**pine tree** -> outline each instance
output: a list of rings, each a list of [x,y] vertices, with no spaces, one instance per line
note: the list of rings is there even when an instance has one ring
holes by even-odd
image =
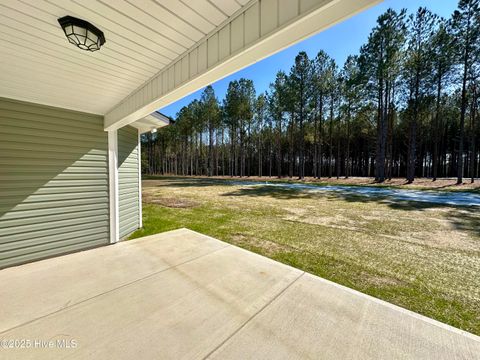
[[[432,82],[431,86],[436,88],[435,94],[436,98],[435,103],[435,114],[432,129],[433,144],[432,157],[432,180],[435,181],[438,175],[439,151],[439,144],[441,136],[440,132],[443,127],[441,121],[441,100],[444,89],[448,84],[453,67],[454,59],[454,40],[450,32],[449,26],[444,19],[440,19],[437,30],[431,38],[430,51],[430,59],[432,59]]]
[[[351,165],[350,160],[351,125],[352,119],[356,110],[360,103],[362,94],[359,84],[360,76],[359,72],[358,57],[356,56],[348,56],[343,68],[341,76],[343,79],[343,91],[342,91],[345,103],[345,119],[346,131],[345,166],[344,170],[345,178],[349,178]]]
[[[328,90],[328,78],[327,73],[332,65],[333,59],[327,54],[321,50],[314,59],[313,68],[312,86],[313,100],[315,108],[314,117],[314,149],[313,172],[314,177],[320,179],[322,175],[323,159],[322,147],[323,137],[323,124],[325,103]]]
[[[458,8],[454,13],[451,20],[453,33],[457,47],[457,59],[462,69],[461,82],[461,104],[459,138],[457,157],[457,184],[463,183],[464,163],[464,148],[465,126],[465,121],[468,103],[467,94],[467,90],[469,79],[469,75],[472,71],[472,67],[479,62],[480,30],[480,6],[479,0],[460,0]]]
[[[427,95],[430,88],[427,81],[432,71],[432,63],[430,55],[429,42],[433,34],[436,16],[425,8],[419,8],[416,14],[410,15],[408,22],[408,28],[409,32],[408,41],[408,46],[406,54],[407,58],[405,65],[405,75],[409,92],[408,104],[410,116],[408,138],[407,171],[406,178],[409,184],[414,181],[416,160],[417,130],[422,102]]]
[[[212,86],[210,85],[206,87],[201,96],[201,101],[202,113],[205,120],[208,131],[209,141],[207,164],[207,175],[212,177],[214,170],[214,159],[213,155],[214,151],[214,133],[220,122],[220,111],[219,104]]]
[[[268,95],[268,105],[270,114],[275,124],[275,137],[276,159],[277,178],[282,178],[282,164],[283,160],[282,153],[282,136],[284,116],[285,106],[285,100],[286,74],[281,71],[277,72],[275,82],[270,85],[270,91]]]
[[[289,76],[289,83],[291,90],[293,112],[298,124],[298,130],[297,141],[299,153],[298,155],[299,161],[299,166],[298,171],[299,179],[304,179],[305,175],[305,133],[304,128],[306,120],[309,116],[309,105],[311,93],[311,86],[312,76],[311,63],[306,53],[301,51],[296,57],[294,66],[291,69]]]
[[[380,16],[377,21],[377,25],[372,31],[369,37],[367,44],[361,47],[360,56],[361,71],[365,81],[364,85],[369,89],[370,95],[377,102],[377,137],[376,146],[375,179],[380,182],[385,181],[385,170],[386,144],[388,128],[388,113],[389,105],[392,100],[392,92],[398,76],[398,65],[401,59],[401,52],[404,42],[406,29],[404,20],[406,11],[404,10],[398,13],[392,9],[388,9],[385,13]]]

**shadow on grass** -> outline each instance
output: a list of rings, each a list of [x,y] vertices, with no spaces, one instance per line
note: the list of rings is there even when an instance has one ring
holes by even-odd
[[[313,199],[342,200],[354,203],[375,203],[385,205],[394,210],[415,211],[423,211],[433,209],[445,209],[445,216],[457,230],[468,231],[480,237],[480,215],[478,215],[478,207],[472,206],[457,206],[453,205],[415,201],[392,199],[388,196],[377,194],[373,196],[369,196],[361,194],[354,194],[346,192],[313,192],[302,189],[275,187],[267,185],[258,185],[250,187],[243,187],[230,192],[223,193],[221,196],[228,197],[269,197],[282,200],[299,199]],[[206,187],[232,185],[239,185],[235,178],[231,180],[220,179],[194,178],[171,176],[165,176],[161,179],[167,181],[163,184],[156,184],[155,187],[177,187],[181,188],[196,187]],[[145,180],[151,179],[158,180],[158,177],[149,177]]]
[[[206,187],[224,185],[232,185],[229,180],[217,179],[195,178],[168,177],[162,177],[161,180],[166,182],[165,183],[153,185],[156,187],[177,187],[181,188],[196,187]],[[160,180],[157,178],[149,177],[142,180]]]
[[[263,186],[259,186],[251,187],[238,189],[238,190],[222,194],[221,196],[229,197],[232,196],[245,196],[249,197],[260,196],[266,196],[278,199],[288,200],[291,199],[308,199],[319,198],[318,194],[313,193],[305,191],[301,189],[291,189],[276,187],[269,186],[267,185]]]
[[[296,199],[313,199],[342,200],[353,203],[375,203],[385,205],[394,210],[413,211],[422,211],[434,209],[441,209],[445,211],[444,215],[457,230],[470,232],[480,236],[480,218],[478,206],[457,206],[446,204],[442,204],[416,201],[400,200],[393,200],[387,196],[376,195],[374,196],[368,196],[360,194],[355,194],[338,192],[322,193],[305,191],[302,189],[288,189],[266,185],[264,186],[259,186],[244,188],[222,194],[221,196],[270,197],[283,200]]]
[[[340,198],[348,202],[377,203],[385,204],[392,209],[408,211],[422,211],[434,209],[443,210],[445,211],[444,217],[453,225],[456,230],[467,231],[476,235],[476,236],[480,236],[480,214],[478,206],[458,206],[446,204],[398,200],[392,200],[385,197],[381,199],[378,197],[372,197],[344,194],[336,194],[338,199]]]
[[[469,191],[475,194],[480,194],[480,188],[475,188],[477,189],[472,189]]]
[[[475,209],[468,209],[472,211],[467,212],[463,212],[460,216],[456,216],[455,214],[449,213],[449,218],[456,229],[463,231],[473,232],[480,236],[480,217],[477,212],[473,211]]]

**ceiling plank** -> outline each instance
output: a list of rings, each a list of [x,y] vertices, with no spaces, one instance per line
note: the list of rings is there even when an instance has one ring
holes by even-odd
[[[71,81],[76,81],[78,77],[85,77],[94,81],[101,82],[108,86],[118,86],[124,88],[131,88],[137,84],[141,84],[144,79],[137,79],[126,77],[122,74],[112,75],[94,67],[90,68],[84,63],[80,62],[70,61],[68,67],[65,67],[65,60],[60,57],[52,55],[48,53],[38,52],[29,48],[25,45],[21,46],[15,43],[9,43],[2,39],[2,59],[0,63],[9,56],[14,56],[19,61],[24,61],[31,62],[32,69],[34,70],[36,63],[47,65],[59,72],[59,69],[72,74]]]
[[[228,18],[218,9],[206,0],[201,0],[189,1],[183,0],[183,3],[202,16],[210,21],[217,26]]]
[[[152,0],[173,14],[180,16],[187,22],[197,29],[205,34],[205,35],[211,31],[214,30],[215,26],[212,22],[205,18],[200,15],[192,9],[184,4],[179,0]],[[139,0],[142,1],[150,1],[148,0]]]
[[[153,7],[148,13],[141,10],[135,6],[124,0],[101,0],[106,4],[115,9],[135,19],[135,21],[152,30],[165,36],[178,44],[182,45],[184,47],[180,51],[184,51],[195,43],[195,41],[187,35],[177,31],[177,27],[172,27],[162,22],[163,18],[157,18],[150,15],[154,9]]]
[[[130,14],[124,13],[115,7],[109,6],[97,0],[82,0],[81,3],[85,8],[94,9],[94,12],[101,14],[101,18],[97,20],[99,25],[101,25],[105,19],[109,19],[118,25],[138,35],[139,38],[143,38],[153,45],[155,44],[167,51],[177,56],[186,50],[186,47],[158,31],[151,29],[140,22],[130,17]]]
[[[125,0],[133,5],[169,26],[173,28],[192,39],[196,42],[206,35],[206,32],[198,28],[185,19],[183,13],[177,13],[177,15],[153,0]]]
[[[115,78],[137,81],[143,81],[148,78],[148,73],[139,74],[123,67],[124,68],[117,68],[114,66],[109,66],[103,63],[97,63],[88,56],[88,53],[81,55],[85,58],[77,58],[70,53],[71,51],[78,52],[77,48],[63,47],[59,49],[55,47],[52,48],[50,44],[39,41],[35,42],[24,39],[21,45],[16,42],[4,39],[2,39],[7,47],[4,49],[0,49],[1,52],[7,52],[7,49],[12,49],[12,47],[19,49],[20,53],[26,53],[30,56],[44,56],[48,58],[61,59],[63,68],[69,68],[72,63],[78,64],[80,66],[84,67],[85,71],[97,71],[108,74]]]
[[[234,0],[211,0],[209,1],[213,4],[228,16],[230,16],[240,9],[241,6]]]
[[[32,85],[36,85],[33,83],[35,74],[43,75],[45,82],[57,83],[59,86],[64,85],[68,87],[72,86],[72,76],[78,76],[77,80],[75,80],[75,85],[79,84],[84,85],[92,91],[96,91],[100,93],[107,92],[121,96],[126,96],[130,91],[128,87],[119,88],[118,86],[113,86],[96,81],[94,78],[84,76],[80,77],[78,73],[62,72],[60,73],[48,63],[42,63],[35,60],[33,61],[34,67],[32,67],[32,60],[20,59],[16,56],[4,54],[1,61],[2,66],[4,66],[13,70],[7,74],[21,78],[31,79]]]

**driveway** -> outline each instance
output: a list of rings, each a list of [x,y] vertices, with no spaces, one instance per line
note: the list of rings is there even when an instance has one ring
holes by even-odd
[[[185,229],[165,233],[7,269],[0,271],[0,359],[53,359],[57,358],[88,359],[199,359],[204,358],[227,359],[413,359],[480,359],[480,338],[438,322],[220,241]]]

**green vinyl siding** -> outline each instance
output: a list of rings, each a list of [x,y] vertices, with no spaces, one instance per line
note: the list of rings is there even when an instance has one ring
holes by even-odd
[[[139,163],[138,158],[139,154],[138,137],[138,129],[128,126],[118,130],[118,161],[119,167],[118,172],[119,194],[119,238],[123,239],[139,228],[139,174],[138,170]]]
[[[107,134],[103,129],[103,117],[99,116],[29,103],[0,98],[0,268],[52,256],[102,245],[109,242],[108,160],[108,152]]]

